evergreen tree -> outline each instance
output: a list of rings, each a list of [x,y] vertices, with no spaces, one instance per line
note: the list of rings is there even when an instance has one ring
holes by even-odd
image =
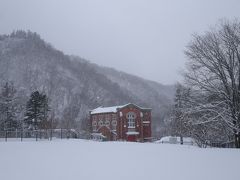
[[[49,109],[47,96],[44,94],[38,92],[40,91],[36,91],[31,94],[30,98],[27,103],[26,114],[25,118],[25,122],[28,126],[28,129],[35,129],[35,130],[43,127],[43,122],[44,124],[47,120],[48,112],[50,109]]]
[[[18,126],[17,118],[16,113],[17,113],[16,94],[16,90],[13,84],[13,83],[6,82],[6,83],[2,88],[0,94],[0,129],[3,130],[15,130]]]

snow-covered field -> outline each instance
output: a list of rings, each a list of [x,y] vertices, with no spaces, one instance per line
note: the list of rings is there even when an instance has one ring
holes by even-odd
[[[164,144],[144,143],[110,142],[98,142],[79,140],[56,140],[52,141],[45,141],[37,142],[33,141],[21,142],[16,141],[6,142],[0,142],[0,180],[219,180],[240,179],[239,169],[240,155],[240,150],[232,149],[218,149],[214,148],[208,149],[202,149],[191,146],[187,146]]]

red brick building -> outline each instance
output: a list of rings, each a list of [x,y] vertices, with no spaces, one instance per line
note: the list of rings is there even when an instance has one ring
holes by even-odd
[[[101,137],[107,140],[113,141],[116,140],[137,141],[142,142],[151,140],[151,108],[143,108],[131,103],[124,105],[120,106],[108,107],[101,107],[94,109],[90,112],[90,118],[92,126],[92,135],[96,137]]]

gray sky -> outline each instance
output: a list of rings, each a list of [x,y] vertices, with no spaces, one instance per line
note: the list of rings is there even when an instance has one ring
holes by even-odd
[[[63,51],[68,54],[78,55],[100,65],[108,66],[152,80],[167,84],[171,84],[180,79],[179,71],[184,68],[185,58],[183,52],[184,48],[191,39],[191,35],[196,32],[202,33],[217,22],[220,18],[227,18],[231,19],[240,17],[240,0],[37,0],[0,0],[0,34],[9,33],[17,29],[30,30],[39,33],[47,42],[51,43],[54,47]]]

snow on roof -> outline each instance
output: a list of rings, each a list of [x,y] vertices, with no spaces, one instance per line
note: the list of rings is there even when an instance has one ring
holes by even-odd
[[[112,107],[99,107],[91,111],[91,114],[108,113],[111,112],[113,113],[116,113],[118,108],[124,107],[122,106],[114,106]]]
[[[127,104],[118,106],[106,107],[99,107],[95,109],[94,109],[89,113],[92,114],[107,113],[116,113],[118,108],[119,108],[119,109],[131,104],[133,103],[129,103]],[[138,106],[134,104],[132,104],[140,108],[141,109],[149,109],[150,111],[150,108],[143,108]]]

